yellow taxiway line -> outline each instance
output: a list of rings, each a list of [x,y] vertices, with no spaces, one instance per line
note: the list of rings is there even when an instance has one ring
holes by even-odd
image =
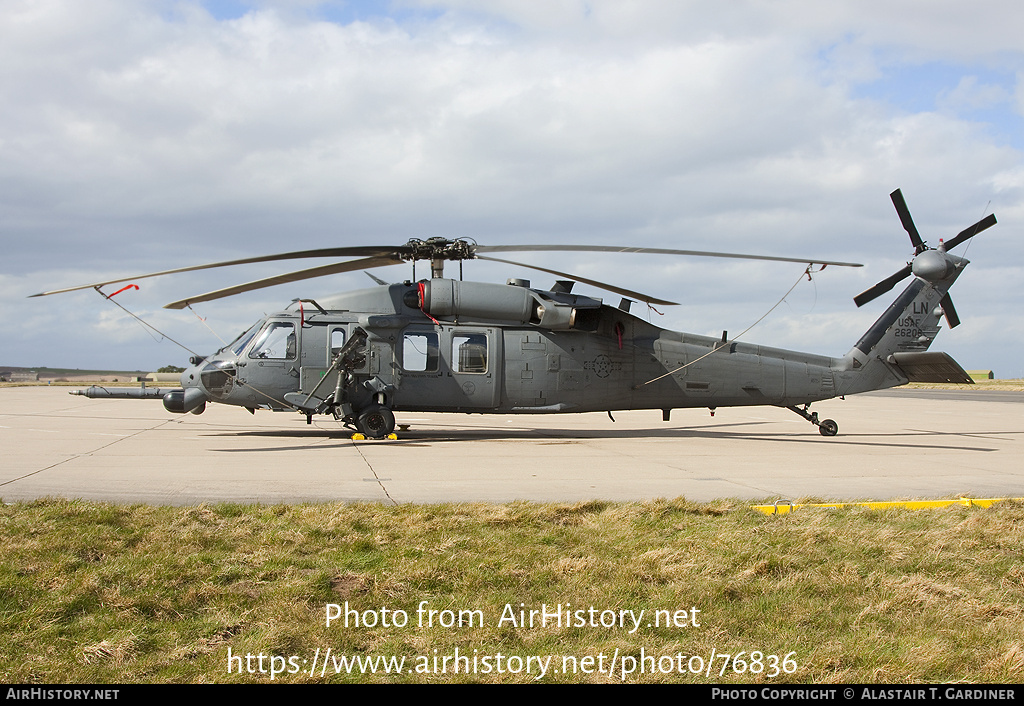
[[[875,510],[883,510],[895,508],[914,510],[946,507],[953,505],[988,508],[994,503],[1012,500],[1024,503],[1024,498],[990,498],[986,499],[962,497],[957,499],[945,500],[889,501],[869,502],[841,503],[794,503],[790,501],[782,500],[770,505],[755,505],[750,507],[766,514],[785,514],[804,507],[825,508],[865,507]]]

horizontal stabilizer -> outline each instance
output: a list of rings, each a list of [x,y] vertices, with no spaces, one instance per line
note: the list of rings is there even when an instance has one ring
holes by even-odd
[[[942,352],[897,352],[889,356],[889,362],[898,366],[910,382],[975,384],[973,380],[949,354]]]

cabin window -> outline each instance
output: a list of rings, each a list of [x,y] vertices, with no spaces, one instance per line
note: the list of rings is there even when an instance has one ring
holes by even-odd
[[[292,359],[296,358],[296,337],[294,324],[290,322],[272,322],[262,330],[253,347],[248,357],[255,359],[275,359],[279,360]]]
[[[482,333],[453,335],[452,340],[453,359],[455,372],[460,373],[487,373],[487,336]]]
[[[330,331],[330,359],[331,363],[335,359],[345,343],[345,337],[346,331],[343,329],[337,328]]]
[[[439,351],[438,334],[434,332],[408,332],[403,335],[403,345],[402,349],[403,361],[403,370],[411,372],[437,372],[439,367]]]

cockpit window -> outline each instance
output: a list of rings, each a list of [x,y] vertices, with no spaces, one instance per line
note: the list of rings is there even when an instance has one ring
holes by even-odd
[[[259,329],[262,322],[261,320],[242,332],[240,335],[220,351],[229,350],[236,355],[240,355],[243,350]]]
[[[296,355],[296,344],[295,325],[290,322],[271,322],[261,332],[249,354],[250,359],[294,359]]]

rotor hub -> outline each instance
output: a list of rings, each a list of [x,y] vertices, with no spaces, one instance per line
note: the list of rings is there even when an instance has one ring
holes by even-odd
[[[475,258],[475,244],[463,239],[452,240],[441,237],[434,237],[426,240],[410,239],[406,245],[399,253],[402,259],[406,261],[424,260],[439,261],[449,260],[456,261],[471,259]]]
[[[914,275],[930,282],[936,282],[942,280],[956,272],[957,266],[954,260],[960,260],[937,250],[926,250],[915,257],[912,263],[912,271]]]

